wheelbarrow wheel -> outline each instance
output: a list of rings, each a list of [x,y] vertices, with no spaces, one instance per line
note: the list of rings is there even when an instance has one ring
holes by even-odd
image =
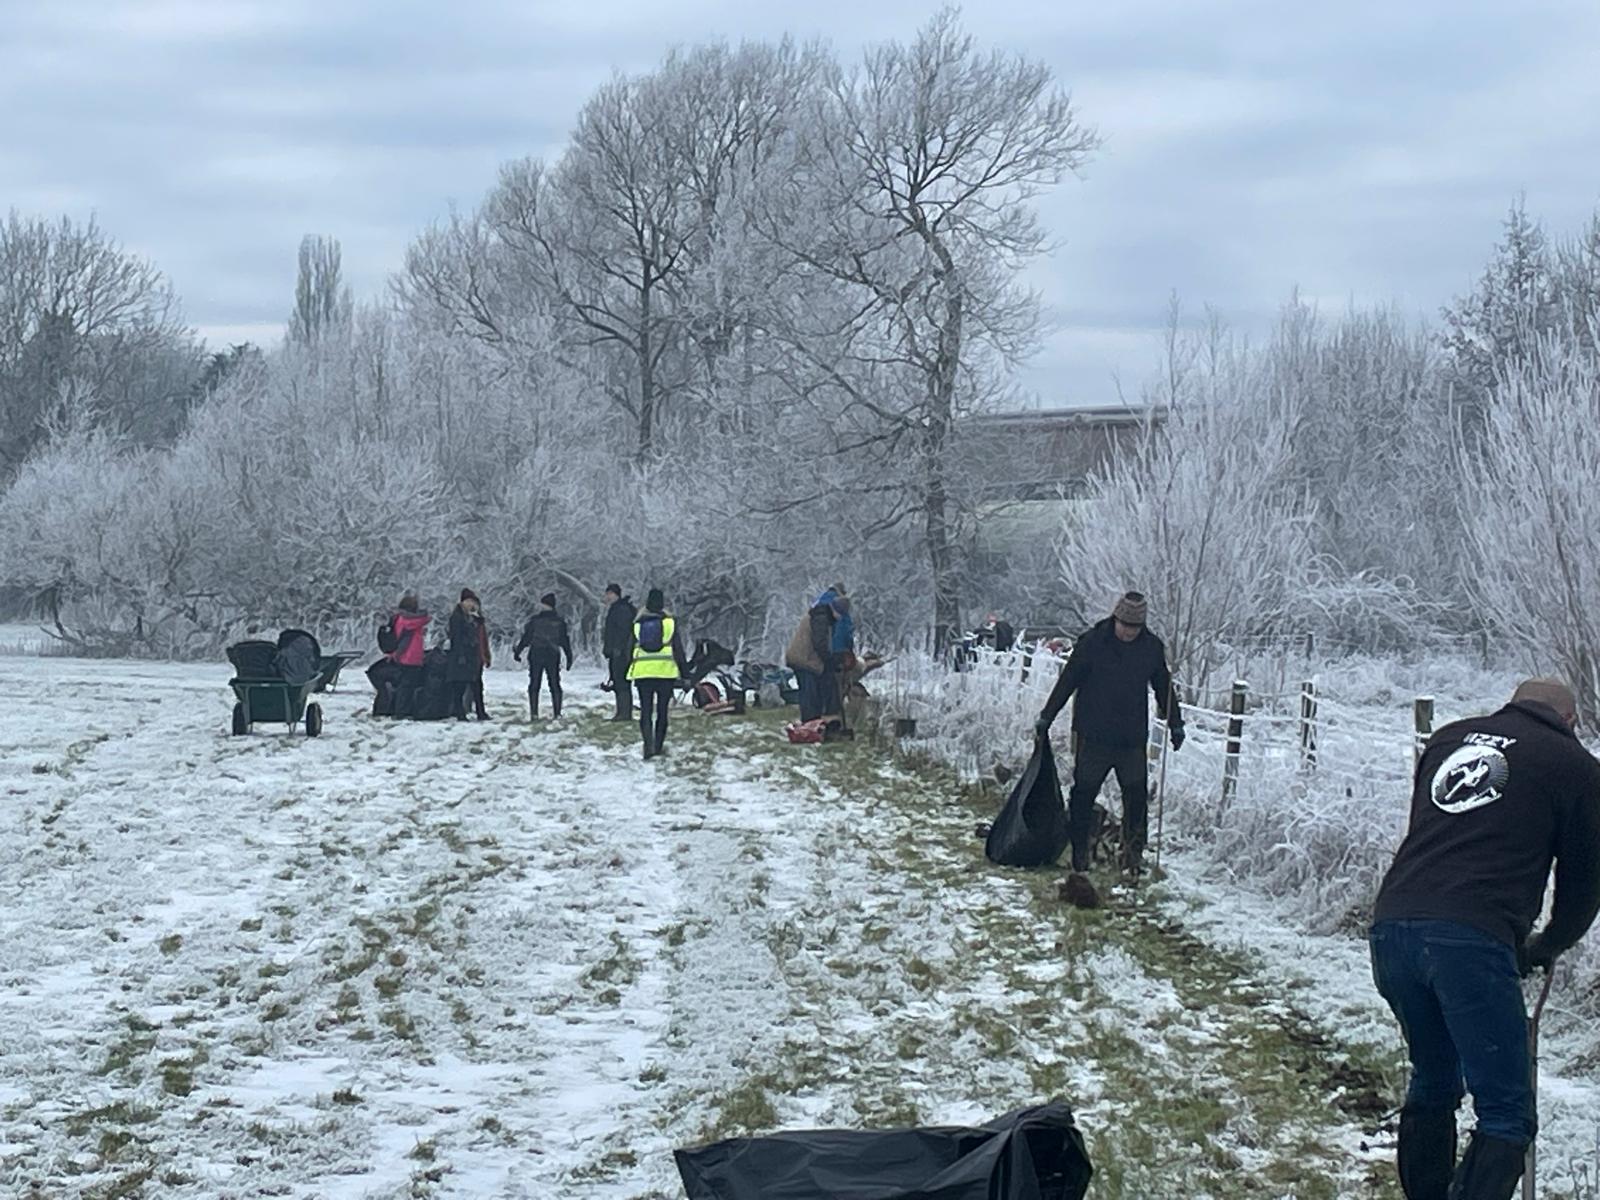
[[[243,735],[249,733],[250,727],[246,719],[242,703],[235,703],[232,712],[232,724],[231,731],[233,735]]]
[[[306,706],[304,717],[306,734],[311,737],[316,737],[320,735],[323,726],[322,717],[322,710],[320,705],[313,703]]]

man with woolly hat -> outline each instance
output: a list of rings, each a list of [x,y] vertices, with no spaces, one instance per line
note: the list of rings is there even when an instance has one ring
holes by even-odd
[[[1095,800],[1108,775],[1115,771],[1123,800],[1122,831],[1124,866],[1135,874],[1142,868],[1142,852],[1147,839],[1148,778],[1146,749],[1149,725],[1149,692],[1154,694],[1157,710],[1168,722],[1173,749],[1180,748],[1185,738],[1181,711],[1175,696],[1163,642],[1146,625],[1148,605],[1143,593],[1128,591],[1116,602],[1113,613],[1079,637],[1035,725],[1036,738],[1047,738],[1053,721],[1076,694],[1072,725],[1075,746],[1068,806],[1073,871],[1086,871],[1090,863],[1090,838]]]

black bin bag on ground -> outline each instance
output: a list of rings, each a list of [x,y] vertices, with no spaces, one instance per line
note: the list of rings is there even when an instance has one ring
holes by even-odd
[[[1013,1112],[981,1127],[934,1127],[881,1131],[800,1131],[726,1140],[674,1154],[689,1200],[1083,1200],[1093,1171],[1067,1104],[1057,1102]]]
[[[985,851],[988,858],[997,864],[1018,867],[1036,867],[1055,863],[1070,841],[1068,818],[1053,753],[1047,740],[1037,740],[1033,755],[991,828],[986,840]]]

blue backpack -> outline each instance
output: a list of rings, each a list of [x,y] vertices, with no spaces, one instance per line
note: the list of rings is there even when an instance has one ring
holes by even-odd
[[[650,653],[660,652],[664,644],[664,617],[658,614],[648,614],[640,619],[638,639],[640,648]]]

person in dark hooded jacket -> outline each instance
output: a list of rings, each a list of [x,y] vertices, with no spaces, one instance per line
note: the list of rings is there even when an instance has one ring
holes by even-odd
[[[448,625],[449,643],[446,677],[451,688],[451,715],[459,720],[466,720],[466,703],[469,697],[474,701],[480,719],[487,717],[481,700],[484,662],[484,631],[479,598],[470,588],[462,588],[458,605],[452,611]]]
[[[572,669],[573,655],[567,624],[556,610],[557,596],[553,593],[547,593],[541,598],[539,610],[530,617],[513,651],[513,660],[520,661],[524,650],[528,652],[530,717],[535,721],[539,719],[539,698],[542,681],[548,680],[554,718],[559,718],[562,710],[561,661],[564,653],[567,670]]]
[[[602,651],[609,669],[609,681],[614,694],[615,713],[611,721],[632,721],[632,692],[628,678],[633,649],[633,626],[637,612],[630,599],[624,596],[620,584],[612,583],[607,586],[605,594],[606,609],[602,637]]]
[[[1122,840],[1125,867],[1139,871],[1147,833],[1148,786],[1146,749],[1149,725],[1149,692],[1154,694],[1158,712],[1168,721],[1172,748],[1180,749],[1186,736],[1162,641],[1146,627],[1147,603],[1142,593],[1128,592],[1116,603],[1113,615],[1101,621],[1079,638],[1034,727],[1037,738],[1047,738],[1051,724],[1076,692],[1072,727],[1076,742],[1068,807],[1073,870],[1088,870],[1094,802],[1108,774],[1115,770],[1123,799]]]
[[[1369,936],[1374,982],[1395,1013],[1409,1050],[1412,1072],[1399,1120],[1397,1163],[1404,1194],[1412,1198],[1449,1196],[1453,1200],[1509,1200],[1538,1127],[1521,975],[1545,969],[1583,937],[1600,909],[1600,764],[1575,737],[1576,703],[1570,687],[1556,679],[1530,679],[1495,713],[1454,722],[1433,733],[1421,755],[1411,791],[1409,829],[1380,888]],[[1456,1111],[1469,1088],[1477,1121],[1466,1153],[1456,1162]],[[1535,932],[1554,866],[1554,894],[1543,930]]]

